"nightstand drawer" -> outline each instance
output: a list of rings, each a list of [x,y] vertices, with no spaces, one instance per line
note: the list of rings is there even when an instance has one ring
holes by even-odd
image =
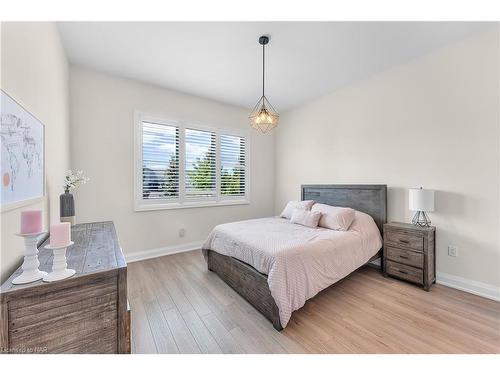
[[[408,247],[416,250],[423,251],[423,237],[415,234],[401,232],[395,231],[386,231],[386,241],[396,244],[400,246]]]
[[[386,270],[387,274],[398,277],[402,279],[422,284],[423,282],[423,270],[419,269],[409,266],[397,263],[387,260],[386,263]]]
[[[388,259],[401,263],[419,268],[423,268],[424,257],[423,253],[419,253],[408,250],[399,249],[387,245],[386,250],[386,255]]]

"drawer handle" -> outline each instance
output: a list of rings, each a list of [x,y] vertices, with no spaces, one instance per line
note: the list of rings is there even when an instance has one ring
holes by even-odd
[[[408,257],[403,255],[398,256],[403,259],[408,259]]]
[[[407,274],[409,273],[403,270],[397,270],[401,273],[403,274]]]
[[[406,240],[399,239],[399,242],[407,244],[409,244],[409,242],[410,241]]]

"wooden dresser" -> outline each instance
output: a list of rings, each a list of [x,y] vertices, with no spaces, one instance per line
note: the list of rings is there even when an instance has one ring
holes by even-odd
[[[405,223],[392,222],[383,225],[384,243],[383,254],[384,274],[415,283],[423,286],[426,291],[429,291],[430,287],[435,281],[435,227],[421,227]]]
[[[0,353],[130,353],[130,315],[127,305],[127,266],[112,222],[76,224],[72,229],[72,240],[76,243],[67,249],[67,258],[68,268],[75,269],[77,273],[70,278],[50,283],[39,281],[22,285],[14,285],[10,282],[22,271],[17,269],[1,287],[0,292],[1,302]],[[47,237],[39,246],[40,269],[47,272],[51,270],[52,260],[52,252],[43,248],[49,242]]]

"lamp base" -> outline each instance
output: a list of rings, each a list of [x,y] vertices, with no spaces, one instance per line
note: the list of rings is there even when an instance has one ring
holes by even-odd
[[[422,227],[430,227],[431,223],[430,219],[424,211],[417,211],[413,217],[412,220],[412,224]]]

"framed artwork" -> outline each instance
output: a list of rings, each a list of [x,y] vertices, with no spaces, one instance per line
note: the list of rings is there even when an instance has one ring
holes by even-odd
[[[44,125],[5,92],[1,90],[1,105],[0,109],[1,121],[0,133],[1,149],[1,212],[33,203],[44,197],[45,191],[44,139]]]

